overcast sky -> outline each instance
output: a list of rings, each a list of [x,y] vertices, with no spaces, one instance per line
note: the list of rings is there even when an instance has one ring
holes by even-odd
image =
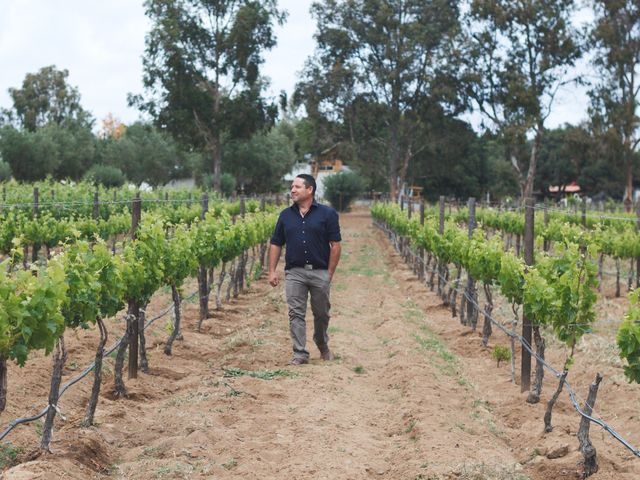
[[[0,0],[0,107],[8,108],[12,105],[6,89],[20,86],[25,75],[50,64],[69,71],[69,83],[79,89],[83,107],[92,112],[98,123],[110,113],[127,124],[140,117],[137,111],[127,106],[126,97],[128,93],[140,93],[142,73],[141,57],[144,49],[144,36],[150,28],[140,0]],[[309,11],[312,0],[279,0],[279,6],[290,12],[286,24],[277,28],[278,45],[267,53],[263,73],[271,79],[270,95],[275,96],[282,90],[292,93],[299,72],[314,48],[313,34],[315,27]],[[569,87],[560,92],[554,111],[548,122],[548,126],[579,122],[585,118],[586,100],[583,88]]]

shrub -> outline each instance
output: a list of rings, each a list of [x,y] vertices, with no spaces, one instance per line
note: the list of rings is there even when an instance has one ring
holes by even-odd
[[[501,361],[511,361],[511,352],[508,347],[497,345],[499,346],[495,346],[492,352],[492,356],[497,362],[497,367],[501,366],[500,365]]]
[[[12,173],[10,165],[6,162],[0,160],[0,182],[5,182],[10,180],[12,176]]]
[[[126,179],[122,171],[118,168],[113,166],[96,164],[87,171],[84,179],[97,185],[99,184],[108,188],[111,187],[120,187],[125,183]]]
[[[340,211],[348,211],[350,204],[364,191],[364,183],[358,174],[352,172],[342,172],[329,176],[324,179],[324,196],[331,204],[335,208]]]
[[[220,178],[221,184],[221,192],[224,197],[231,197],[235,191],[237,183],[235,178],[232,174],[228,173],[222,173]],[[208,191],[213,191],[213,174],[207,173],[202,175],[202,188]]]

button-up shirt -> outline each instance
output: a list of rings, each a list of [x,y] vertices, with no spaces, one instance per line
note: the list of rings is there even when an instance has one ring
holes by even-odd
[[[301,216],[298,205],[294,204],[281,212],[271,239],[271,244],[281,246],[286,244],[285,269],[290,269],[296,267],[305,267],[305,265],[312,265],[314,269],[328,269],[330,253],[330,242],[340,242],[341,238],[338,213],[332,208],[318,203],[314,200],[309,210],[305,215]]]

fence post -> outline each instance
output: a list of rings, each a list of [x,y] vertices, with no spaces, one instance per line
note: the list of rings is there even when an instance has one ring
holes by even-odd
[[[636,288],[640,287],[640,257],[636,259]],[[640,232],[640,199],[639,199],[636,205],[636,213],[637,217],[636,230]]]
[[[139,318],[138,306],[133,309],[135,318],[131,319],[128,315],[129,345],[128,378],[137,378],[138,364],[139,328]],[[131,237],[134,241],[137,237],[137,231],[140,220],[141,212],[141,205],[140,194],[138,191],[132,202]]]
[[[201,331],[202,322],[209,316],[208,307],[208,284],[207,269],[205,264],[201,263],[198,269],[198,275],[197,279],[198,283],[199,307],[199,321],[196,330]],[[202,207],[201,218],[203,221],[208,211],[208,202],[209,198],[207,192],[203,192],[201,202]]]
[[[534,263],[534,201],[532,197],[525,199],[525,216],[524,239],[524,258],[526,266],[532,266]],[[521,362],[521,393],[529,390],[531,383],[531,353],[523,347]],[[532,348],[532,319],[523,314],[523,323],[522,336],[525,342]]]
[[[439,233],[440,235],[444,234],[445,214],[445,197],[440,195],[439,200]]]
[[[467,296],[466,305],[466,312],[467,324],[471,324],[472,331],[476,330],[478,314],[478,310],[474,302],[477,304],[477,294],[475,281],[468,272],[467,288],[465,294]],[[468,201],[468,236],[470,240],[476,227],[476,220],[475,216],[476,210],[476,200],[474,197],[470,197]]]
[[[543,212],[545,230],[547,226],[548,227],[549,222],[548,201],[548,200],[545,196],[544,203],[544,207]],[[543,249],[545,252],[550,250],[550,240],[547,238],[544,239]]]
[[[93,219],[98,219],[99,217],[99,194],[97,188],[94,193],[93,204],[93,210],[92,215]]]
[[[586,228],[587,223],[587,219],[586,215],[587,205],[586,196],[582,198],[581,209],[581,218],[582,226]]]
[[[33,191],[33,217],[37,217],[39,213],[39,188],[34,186]]]
[[[424,248],[420,247],[418,252],[419,256],[419,265],[418,270],[419,274],[419,278],[421,281],[424,280],[425,273],[424,256]],[[419,217],[420,225],[424,227],[425,219],[425,210],[424,199],[421,199],[419,209]]]

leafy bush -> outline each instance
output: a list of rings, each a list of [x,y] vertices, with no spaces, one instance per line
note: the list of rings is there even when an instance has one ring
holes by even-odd
[[[113,166],[97,164],[90,168],[85,175],[85,179],[95,184],[99,184],[108,187],[120,187],[125,183],[126,179],[122,171],[118,168]]]
[[[221,176],[221,186],[222,194],[227,197],[231,197],[236,189],[237,183],[235,178],[232,174],[228,173],[223,173]]]
[[[222,195],[225,197],[231,197],[236,190],[237,182],[235,178],[232,174],[228,173],[222,173],[220,178]],[[214,191],[214,180],[213,175],[209,173],[202,174],[201,184],[203,189],[207,191]]]
[[[4,182],[10,180],[12,176],[12,173],[10,165],[6,162],[0,160],[0,182]]]
[[[340,211],[344,211],[348,210],[350,205],[364,190],[364,182],[356,173],[350,172],[342,172],[329,176],[324,180],[324,196],[331,204],[335,208]]]
[[[492,356],[497,362],[497,367],[499,367],[502,360],[506,362],[511,360],[511,350],[507,347],[498,345],[494,347],[492,352]]]

